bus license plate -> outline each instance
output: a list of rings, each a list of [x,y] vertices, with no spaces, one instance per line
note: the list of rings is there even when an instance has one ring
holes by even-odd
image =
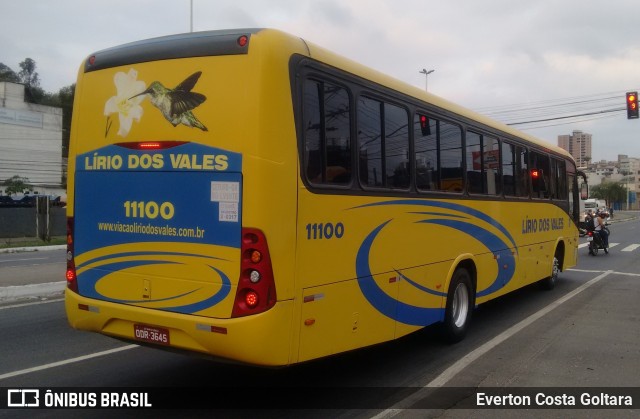
[[[135,339],[146,342],[165,345],[170,345],[169,333],[169,329],[155,327],[139,324],[134,324],[134,335]]]

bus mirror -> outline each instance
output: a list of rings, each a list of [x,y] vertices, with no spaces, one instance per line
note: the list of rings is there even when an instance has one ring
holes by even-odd
[[[585,200],[588,199],[588,184],[584,182],[580,184],[580,198],[581,200]]]

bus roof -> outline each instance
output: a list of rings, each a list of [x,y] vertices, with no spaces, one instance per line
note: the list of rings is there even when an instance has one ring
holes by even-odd
[[[301,51],[305,51],[310,57],[327,65],[344,70],[356,76],[384,86],[401,93],[476,122],[486,127],[531,143],[544,148],[551,152],[565,157],[573,161],[571,154],[557,146],[451,102],[438,96],[365,66],[326,49],[316,44],[275,29],[259,28],[240,28],[242,29],[206,31],[166,36],[134,42],[95,52],[85,61],[84,70],[86,72],[138,62],[211,55],[227,55],[248,53],[245,48],[238,48],[235,41],[239,35],[279,38],[285,37],[300,43]]]

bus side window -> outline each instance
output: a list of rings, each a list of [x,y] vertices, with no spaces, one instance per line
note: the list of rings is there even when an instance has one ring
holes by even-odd
[[[515,169],[515,146],[509,143],[503,142],[502,147],[502,164],[503,184],[504,194],[507,196],[516,196]]]
[[[515,169],[514,173],[515,175],[516,196],[521,197],[529,197],[530,194],[529,189],[529,181],[530,175],[528,167],[528,152],[526,148],[518,146],[516,146],[515,159]]]
[[[466,136],[466,158],[467,184],[468,192],[474,194],[480,194],[485,193],[484,181],[482,171],[483,163],[482,142],[482,137],[481,135],[471,131],[467,131]]]
[[[550,171],[548,177],[549,181],[547,185],[548,189],[549,197],[552,199],[558,199],[557,192],[557,163],[558,163],[556,159],[551,159],[551,166]]]
[[[315,184],[328,184],[345,185],[350,183],[351,175],[350,97],[346,89],[328,82],[307,79],[304,85],[303,119],[304,141],[304,166],[303,171],[308,181]]]
[[[532,197],[534,198],[545,199],[550,197],[550,177],[551,169],[548,155],[543,154],[536,152],[530,152],[531,162],[531,167]]]
[[[448,192],[462,192],[464,188],[463,179],[463,162],[462,131],[460,126],[444,121],[440,121],[421,113],[416,113],[414,117],[414,140],[416,171],[416,185],[419,190],[434,190]]]
[[[462,132],[459,126],[441,120],[438,132],[438,140],[440,148],[440,165],[441,181],[440,190],[448,192],[462,192],[464,188],[463,181],[463,159]]]
[[[363,96],[357,100],[358,129],[359,176],[361,184],[365,187],[409,189],[411,179],[409,157],[408,113],[404,108],[385,102]]]
[[[438,175],[439,171],[438,148],[437,137],[437,125],[438,121],[426,115],[417,113],[414,118],[414,139],[416,171],[416,187],[420,190],[436,190],[439,186],[439,179]]]
[[[497,195],[501,193],[500,174],[500,163],[499,144],[496,138],[471,131],[467,131],[466,136],[466,156],[467,186],[468,192],[472,194],[478,194]]]

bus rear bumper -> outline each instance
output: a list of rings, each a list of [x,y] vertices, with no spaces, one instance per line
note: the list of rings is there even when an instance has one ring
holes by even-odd
[[[279,366],[290,364],[291,320],[293,303],[291,300],[279,301],[270,310],[256,315],[229,319],[221,319],[176,313],[109,302],[84,297],[66,289],[65,294],[65,307],[69,324],[75,329],[95,332],[135,343],[149,344],[166,349],[193,351],[221,358],[258,365]]]

